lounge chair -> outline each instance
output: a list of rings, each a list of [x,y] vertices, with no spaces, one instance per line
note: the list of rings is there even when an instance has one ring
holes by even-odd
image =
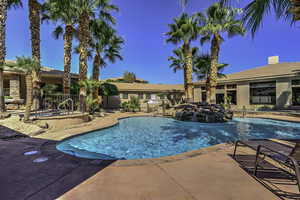
[[[257,174],[258,167],[260,163],[260,161],[264,160],[265,157],[268,157],[277,162],[293,170],[294,170],[296,178],[299,191],[300,193],[300,174],[299,170],[300,156],[300,143],[296,141],[295,145],[292,146],[274,141],[270,140],[262,139],[255,139],[257,140],[240,141],[236,141],[233,156],[235,159],[237,148],[240,146],[245,146],[250,148],[255,151],[256,151],[256,154],[254,166],[254,176],[258,175]],[[260,156],[261,155],[264,157],[260,158]]]

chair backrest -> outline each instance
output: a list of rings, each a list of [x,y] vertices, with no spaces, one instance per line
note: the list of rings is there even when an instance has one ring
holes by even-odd
[[[290,155],[292,157],[298,161],[300,161],[300,142],[296,142],[296,143]]]

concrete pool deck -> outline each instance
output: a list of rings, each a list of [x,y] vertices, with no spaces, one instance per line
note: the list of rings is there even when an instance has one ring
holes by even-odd
[[[120,199],[139,200],[195,200],[205,199],[210,200],[267,200],[280,199],[272,193],[241,169],[237,163],[223,151],[218,151],[174,162],[158,164],[138,166],[120,167],[109,166],[86,181],[76,187],[59,198],[62,200],[78,200],[82,199],[97,200],[101,199],[118,200]]]
[[[228,144],[222,144],[205,149],[157,159],[135,160],[120,160],[112,163],[100,170],[91,177],[80,183],[75,187],[58,198],[65,200],[90,200],[97,199],[121,200],[125,199],[134,200],[166,200],[170,199],[175,200],[182,200],[186,199],[196,200],[200,199],[215,200],[251,200],[255,199],[259,200],[286,199],[300,199],[300,196],[294,197],[298,193],[296,185],[288,185],[284,184],[280,189],[284,191],[288,191],[286,195],[280,195],[280,198],[271,192],[278,190],[278,185],[271,191],[247,173],[238,162],[232,159],[229,154],[232,154],[232,145]],[[117,123],[119,118],[142,116],[152,116],[151,114],[139,113],[115,113],[101,118],[97,118],[91,122],[77,125],[67,126],[63,129],[55,132],[51,131],[35,136],[45,140],[60,141],[69,137],[103,128],[111,127]],[[288,121],[300,122],[300,118],[292,117]],[[261,116],[264,118],[271,118],[275,119],[279,116]],[[249,150],[243,150],[243,153],[248,154]],[[281,120],[287,120],[286,117],[281,116]],[[22,162],[18,164],[22,167]],[[20,171],[25,170],[20,167]]]

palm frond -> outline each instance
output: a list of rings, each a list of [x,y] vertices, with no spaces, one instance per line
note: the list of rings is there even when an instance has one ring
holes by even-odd
[[[16,8],[23,7],[22,0],[8,0],[7,4],[8,2],[8,9],[12,8],[12,7],[16,9]]]
[[[22,71],[27,74],[31,74],[34,71],[39,72],[41,68],[41,67],[38,61],[36,61],[30,57],[20,56],[22,57],[16,57],[16,63],[8,63],[7,66],[15,69],[18,70]]]
[[[64,33],[64,30],[62,26],[57,26],[53,32],[52,34],[55,39],[59,39]]]

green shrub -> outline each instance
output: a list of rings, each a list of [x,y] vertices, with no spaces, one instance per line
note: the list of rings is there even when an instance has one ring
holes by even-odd
[[[128,112],[134,112],[139,111],[141,107],[140,108],[140,103],[138,98],[133,96],[131,96],[130,99],[130,101],[121,103],[121,109],[122,107],[123,111]]]
[[[88,112],[91,114],[94,114],[99,108],[99,103],[98,99],[94,99],[92,95],[88,95],[90,96],[87,96],[85,100]]]

